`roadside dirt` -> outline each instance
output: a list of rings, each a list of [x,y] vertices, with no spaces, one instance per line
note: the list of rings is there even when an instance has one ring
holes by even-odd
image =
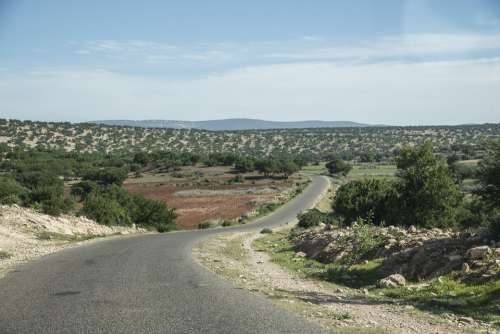
[[[301,278],[271,262],[268,253],[254,251],[252,247],[252,241],[263,235],[255,233],[246,233],[228,234],[206,240],[198,245],[193,251],[194,257],[203,265],[215,273],[229,280],[233,281],[236,286],[264,295],[279,306],[298,313],[332,330],[342,328],[348,332],[354,332],[401,333],[487,333],[488,329],[475,328],[469,324],[441,318],[417,310],[411,306],[405,306],[389,301],[385,302],[373,301],[363,296],[363,291],[337,287],[331,284]]]
[[[54,217],[39,213],[31,209],[14,206],[6,206],[0,205],[0,278],[17,265],[64,248],[75,246],[85,242],[92,242],[98,240],[97,238],[136,233],[145,233],[143,229],[120,227],[108,227],[97,223],[84,217],[77,217],[66,215]]]

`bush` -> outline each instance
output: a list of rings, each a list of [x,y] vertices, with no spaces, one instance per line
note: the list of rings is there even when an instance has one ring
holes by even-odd
[[[0,178],[0,204],[22,204],[22,198],[26,196],[27,189],[23,187],[20,183],[15,180],[11,178]]]
[[[175,223],[176,214],[174,209],[168,208],[164,202],[148,199],[141,195],[128,193],[126,190],[117,186],[112,186],[90,193],[86,198],[82,212],[88,217],[91,218],[104,225],[121,225],[130,226],[132,223],[147,228],[153,228],[161,232],[169,231],[176,228]]]
[[[311,209],[304,213],[298,215],[298,226],[302,228],[309,228],[314,226],[318,226],[320,223],[324,222],[326,214],[314,208],[315,209]]]
[[[337,192],[333,204],[333,208],[336,215],[342,216],[347,224],[349,224],[359,218],[378,225],[385,219],[387,195],[392,185],[388,182],[383,180],[373,179],[365,179],[367,180],[352,181],[341,186]]]
[[[498,142],[490,142],[487,146],[487,153],[484,159],[479,164],[478,176],[480,183],[480,188],[478,192],[489,205],[493,207],[500,208],[500,141]]]
[[[457,208],[461,206],[462,196],[458,187],[451,177],[447,165],[433,154],[431,142],[428,142],[418,148],[404,147],[397,158],[398,174],[399,178],[388,200],[390,208],[387,213],[386,218],[387,223],[394,225],[412,225],[426,227],[449,227],[455,223]]]
[[[262,234],[272,234],[273,232],[273,230],[269,228],[264,228],[259,232]]]
[[[127,177],[127,173],[124,169],[115,167],[110,167],[102,169],[97,169],[89,171],[84,176],[84,180],[88,180],[97,182],[104,186],[113,185],[121,185]]]
[[[210,222],[206,221],[202,222],[198,224],[198,229],[207,229],[211,227],[211,226]]]
[[[341,159],[334,156],[333,160],[329,161],[325,166],[328,170],[330,174],[336,175],[337,174],[341,174],[345,176],[349,173],[352,168],[352,166]]]
[[[118,201],[108,194],[100,192],[96,192],[90,194],[86,199],[82,211],[87,217],[96,221],[101,224],[110,226],[115,225],[130,226],[132,223],[131,217],[127,211]]]

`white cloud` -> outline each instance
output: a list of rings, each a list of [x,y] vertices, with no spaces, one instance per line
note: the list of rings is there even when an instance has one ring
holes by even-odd
[[[327,61],[372,62],[390,59],[404,60],[416,56],[431,59],[436,55],[455,58],[478,52],[500,51],[500,33],[484,34],[407,34],[392,36],[382,36],[376,39],[356,41],[346,44],[335,43],[320,36],[308,35],[293,40],[279,41],[269,41],[242,43],[203,43],[183,46],[149,41],[126,41],[104,40],[84,43],[74,52],[87,56],[102,56],[112,59],[141,61],[154,64],[169,63],[175,65],[180,62],[229,65],[233,62],[241,64],[264,64],[272,62],[303,61]]]
[[[172,80],[143,76],[125,75],[102,70],[86,71],[71,70],[38,72],[34,75],[0,75],[0,117],[58,120],[128,119],[144,119],[151,118],[196,120],[231,117],[249,117],[280,120],[315,119],[336,120],[349,120],[375,123],[398,124],[449,124],[475,122],[500,122],[500,58],[487,60],[416,63],[396,63],[339,65],[330,62],[252,66],[193,80]]]

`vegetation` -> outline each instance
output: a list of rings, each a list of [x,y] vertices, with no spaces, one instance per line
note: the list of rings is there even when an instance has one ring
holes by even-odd
[[[443,156],[453,155],[462,160],[483,158],[482,142],[486,140],[498,138],[500,134],[500,124],[453,126],[385,127],[347,128],[287,129],[234,131],[210,131],[191,129],[170,129],[111,126],[92,124],[51,123],[0,119],[0,137],[5,142],[0,144],[0,154],[4,147],[35,148],[43,150],[58,150],[70,152],[87,152],[114,153],[127,151],[135,153],[146,152],[161,152],[166,146],[172,152],[200,155],[228,152],[246,156],[263,157],[270,156],[277,157],[285,155],[302,156],[309,160],[330,161],[332,153],[347,161],[353,160],[357,162],[374,162],[391,161],[403,145],[411,143],[420,145],[430,138],[434,151]],[[140,165],[149,163],[146,157],[139,154],[134,162]]]
[[[330,174],[335,175],[341,174],[345,176],[347,175],[352,168],[352,166],[341,159],[337,157],[334,158],[334,159],[328,162],[325,166],[328,170]]]

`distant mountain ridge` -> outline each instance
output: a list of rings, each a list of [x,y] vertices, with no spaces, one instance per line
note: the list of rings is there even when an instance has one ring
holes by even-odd
[[[237,118],[231,119],[210,120],[202,121],[188,121],[166,120],[103,120],[89,122],[99,124],[121,126],[128,126],[150,128],[163,128],[186,129],[199,129],[216,131],[233,130],[278,129],[316,128],[360,127],[367,127],[372,125],[347,121],[329,121],[313,120],[285,122],[277,121],[269,121],[257,119]]]

